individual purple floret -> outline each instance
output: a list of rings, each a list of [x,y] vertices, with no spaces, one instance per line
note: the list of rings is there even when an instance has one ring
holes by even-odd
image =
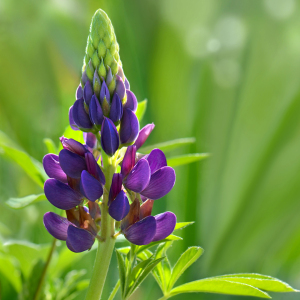
[[[128,147],[123,160],[121,168],[121,173],[123,177],[123,183],[126,188],[135,192],[139,193],[146,198],[154,200],[158,199],[166,195],[173,187],[175,183],[175,172],[173,168],[167,166],[166,158],[163,152],[159,149],[152,150],[150,154],[145,156],[136,163],[135,164],[136,152],[136,146],[133,145]]]
[[[96,161],[92,153],[88,151],[87,147],[72,139],[67,139],[62,136],[61,141],[64,148],[60,151],[59,156],[52,154],[47,154],[43,160],[43,164],[45,171],[50,178],[45,183],[44,188],[45,194],[50,203],[59,208],[66,210],[74,208],[78,205],[86,198],[91,201],[95,201],[101,197],[103,193],[103,186],[105,183],[105,178],[103,173]]]
[[[120,129],[120,138],[121,144],[126,145],[133,143],[136,139],[138,135],[139,131],[139,122],[136,116],[132,110],[126,107],[123,111],[123,115],[121,120]]]
[[[136,146],[136,150],[137,150],[144,145],[142,144],[144,144],[151,133],[155,126],[153,123],[152,124],[148,124],[142,128],[139,132],[138,136],[134,144],[132,144]]]
[[[110,156],[114,155],[114,154],[119,147],[119,137],[118,132],[113,122],[108,118],[104,118],[104,120],[102,124],[101,133],[101,144],[102,148],[106,154]]]
[[[80,206],[78,209],[72,209],[67,211],[67,219],[52,212],[47,212],[44,216],[44,224],[48,232],[54,237],[60,240],[66,241],[66,243],[69,249],[74,252],[82,252],[91,248],[95,240],[98,230],[99,232],[100,216],[100,210],[98,205],[94,205],[89,201],[89,208]]]
[[[172,233],[175,227],[176,223],[176,217],[174,213],[170,212],[166,212],[155,216],[151,216],[152,209],[154,200],[148,200],[141,205],[137,199],[130,205],[130,210],[127,216],[122,220],[121,224],[121,228],[122,232],[126,238],[128,240],[132,243],[138,245],[146,245],[152,242],[162,240],[164,239]]]

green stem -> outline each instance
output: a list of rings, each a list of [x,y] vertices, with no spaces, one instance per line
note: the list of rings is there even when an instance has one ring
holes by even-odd
[[[120,285],[120,280],[118,280],[115,286],[108,299],[109,300],[113,300],[119,289]]]
[[[115,243],[115,239],[114,235],[115,231],[115,224],[114,219],[111,218],[108,212],[108,204],[109,192],[112,180],[113,175],[116,170],[116,168],[111,159],[102,151],[103,169],[106,180],[105,188],[103,195],[103,200],[101,206],[101,239],[98,243],[98,248],[94,265],[94,267],[88,291],[86,296],[86,300],[100,300],[105,282],[111,259]]]
[[[42,274],[39,280],[39,282],[35,293],[34,296],[33,300],[38,300],[40,296],[42,289],[43,285],[47,272],[50,262],[56,246],[56,241],[58,241],[54,238],[48,255],[44,268],[42,272]]]

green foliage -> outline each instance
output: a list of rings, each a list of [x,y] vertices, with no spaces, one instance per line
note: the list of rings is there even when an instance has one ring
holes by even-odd
[[[137,108],[136,115],[139,121],[141,121],[142,120],[147,108],[147,99],[143,99],[145,100],[138,102],[138,106]]]
[[[205,153],[193,153],[195,154],[180,155],[182,156],[172,157],[167,159],[167,162],[169,166],[174,167],[182,165],[185,165],[190,163],[199,161],[209,157],[209,154]]]
[[[11,198],[6,201],[6,204],[10,207],[16,209],[21,209],[26,207],[29,205],[42,201],[46,200],[45,194],[43,193],[44,194],[34,195],[30,195],[20,198]]]

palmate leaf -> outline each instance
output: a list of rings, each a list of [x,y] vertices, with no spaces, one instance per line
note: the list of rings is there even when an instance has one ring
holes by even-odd
[[[10,207],[16,209],[20,209],[28,206],[29,205],[42,201],[46,200],[45,194],[43,192],[42,194],[34,195],[30,195],[20,198],[9,198],[5,203]]]
[[[167,159],[168,166],[174,167],[182,165],[184,165],[202,160],[209,157],[210,155],[207,153],[194,153],[192,154],[188,154],[174,157],[168,158]]]

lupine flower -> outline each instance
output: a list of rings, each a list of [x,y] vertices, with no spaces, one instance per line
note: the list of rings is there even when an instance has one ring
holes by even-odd
[[[149,199],[156,200],[166,195],[173,187],[175,183],[175,172],[173,168],[167,166],[166,158],[163,152],[159,149],[152,150],[150,154],[145,156],[136,162],[135,163],[136,155],[136,146],[134,145],[128,147],[123,160],[121,168],[121,173],[123,177],[123,183],[125,187],[132,191],[136,192]]]
[[[137,199],[130,205],[130,210],[127,216],[122,220],[121,224],[121,228],[122,232],[126,238],[128,240],[132,243],[138,245],[146,245],[152,242],[162,240],[164,239],[172,233],[175,227],[176,223],[176,217],[174,213],[170,212],[166,212],[155,216],[151,216],[152,209],[154,200],[148,200],[144,202],[141,206]]]
[[[81,203],[84,198],[94,201],[101,197],[103,193],[102,185],[105,185],[105,178],[103,173],[96,161],[92,153],[88,151],[87,147],[74,140],[62,137],[61,140],[64,149],[60,151],[59,156],[52,154],[47,154],[43,160],[43,164],[45,171],[50,178],[45,183],[44,188],[45,194],[50,203],[59,208],[66,210],[74,208]]]
[[[97,233],[100,228],[100,210],[98,204],[89,201],[89,209],[86,207],[80,206],[76,209],[67,210],[67,219],[52,212],[47,212],[44,216],[44,224],[48,232],[54,237],[60,240],[66,241],[66,243],[69,249],[74,252],[81,252],[87,250],[91,248],[95,240]]]
[[[151,133],[155,126],[153,123],[152,124],[148,124],[142,128],[139,132],[138,136],[134,144],[132,144],[136,146],[136,150],[137,150],[144,145],[142,144],[144,144]]]

